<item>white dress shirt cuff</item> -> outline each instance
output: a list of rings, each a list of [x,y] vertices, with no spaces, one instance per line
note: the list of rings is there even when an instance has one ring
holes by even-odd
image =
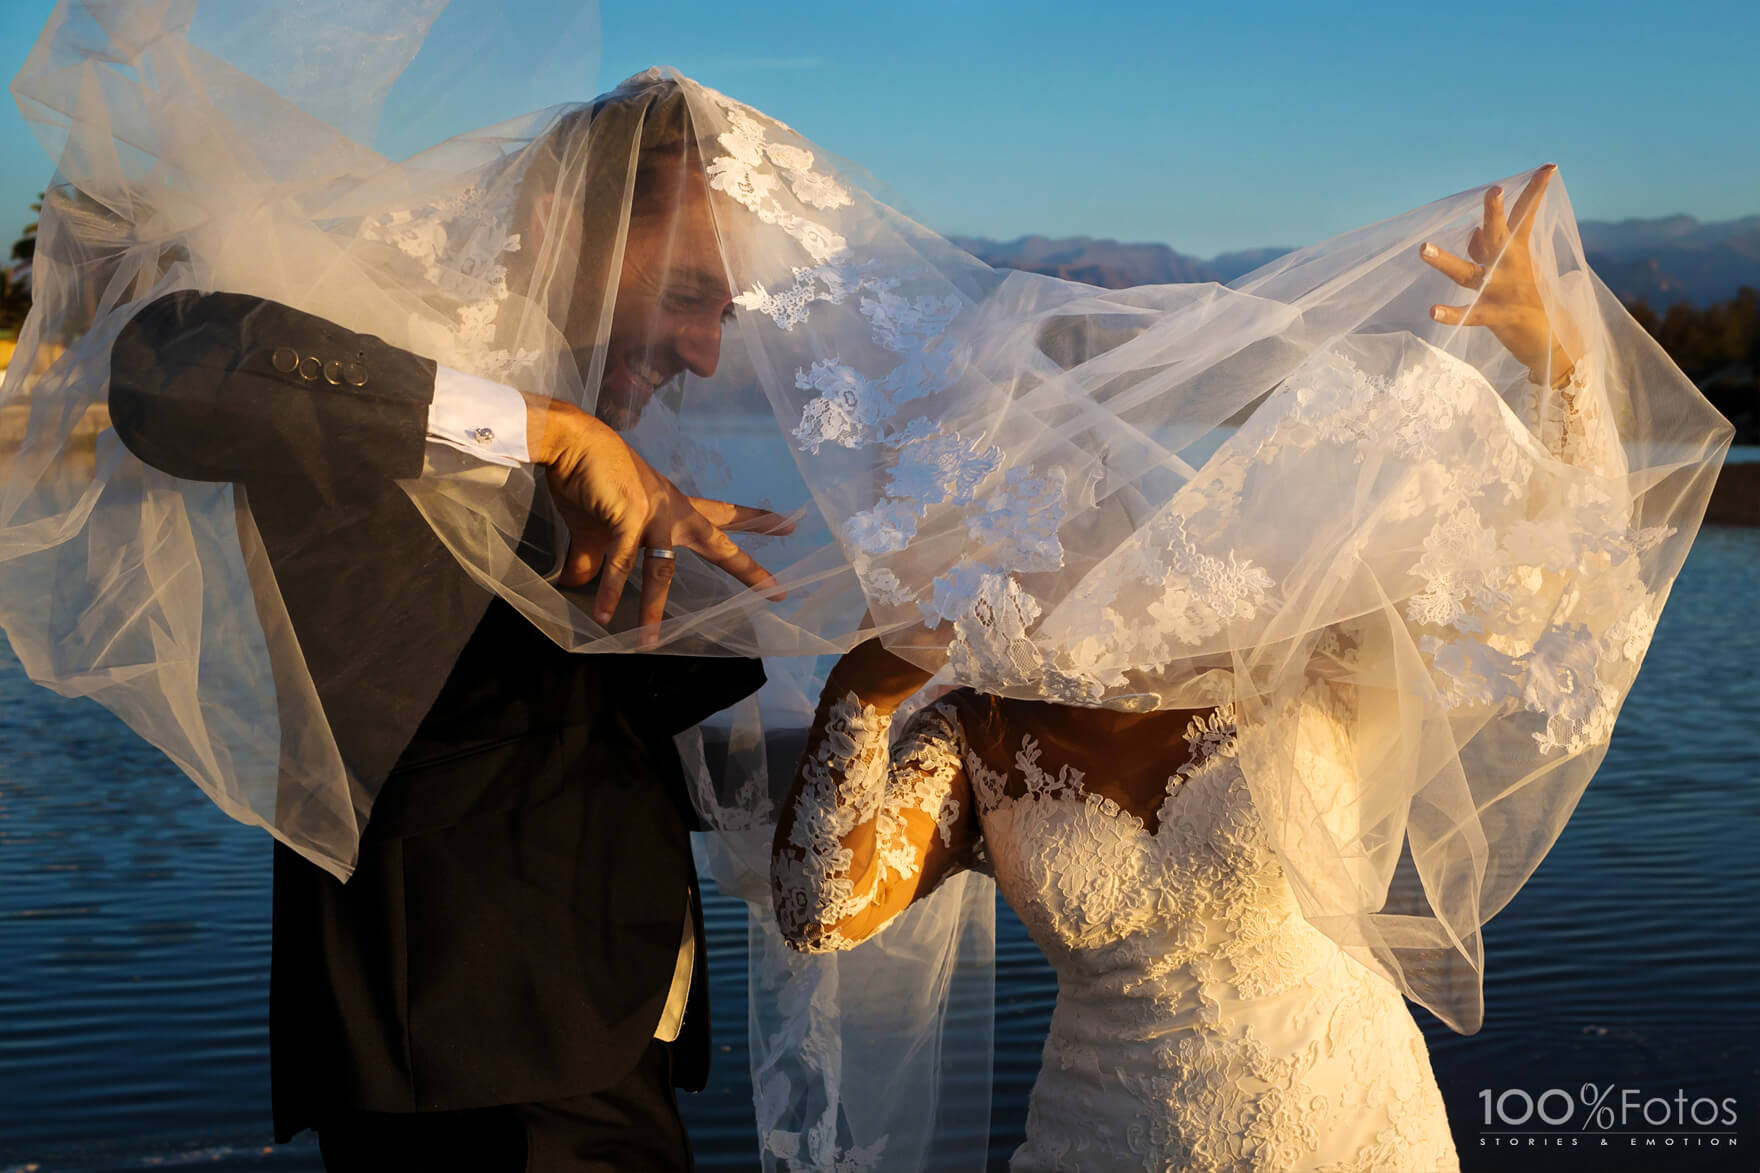
[[[429,440],[452,447],[482,462],[510,467],[530,462],[526,431],[526,405],[523,396],[511,387],[441,365],[436,370],[435,386],[428,419]]]

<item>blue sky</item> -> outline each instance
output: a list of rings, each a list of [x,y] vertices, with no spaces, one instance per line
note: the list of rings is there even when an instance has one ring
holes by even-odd
[[[1558,162],[1579,217],[1605,219],[1687,212],[1711,221],[1760,212],[1760,3],[1683,0],[1665,4],[1567,0],[1522,5],[1107,2],[899,0],[867,5],[603,0],[603,53],[594,70],[590,13],[571,0],[509,0],[523,27],[565,29],[565,35],[527,38],[539,63],[495,90],[500,105],[474,124],[554,101],[583,98],[650,64],[670,64],[789,123],[825,148],[863,164],[934,229],[1006,238],[1032,231],[1164,242],[1197,255],[1256,245],[1308,243],[1548,160]],[[0,118],[0,235],[8,239],[53,168],[10,103]],[[52,0],[0,0],[9,33],[0,51],[0,68],[10,80],[52,7]]]

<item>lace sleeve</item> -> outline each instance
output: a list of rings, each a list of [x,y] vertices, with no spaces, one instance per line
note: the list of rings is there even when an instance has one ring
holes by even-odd
[[[851,693],[821,710],[800,763],[791,798],[778,827],[772,858],[772,892],[780,930],[790,946],[807,953],[852,948],[954,872],[972,864],[979,834],[961,759],[959,723],[951,705],[930,705],[911,719],[894,748],[887,745],[892,719]]]
[[[1551,455],[1564,462],[1599,473],[1610,474],[1624,471],[1620,457],[1620,441],[1599,388],[1595,384],[1590,360],[1586,357],[1576,362],[1567,381],[1561,388],[1529,380],[1525,386],[1525,421]]]

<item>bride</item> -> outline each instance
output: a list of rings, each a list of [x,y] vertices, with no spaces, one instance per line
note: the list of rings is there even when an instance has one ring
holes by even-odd
[[[848,949],[960,868],[987,867],[1058,975],[1058,997],[1020,1148],[1009,1167],[1014,1170],[1434,1170],[1459,1168],[1423,1038],[1394,987],[1361,967],[1303,919],[1240,773],[1231,711],[1129,713],[1005,699],[960,689],[916,713],[887,747],[894,712],[929,676],[870,641],[843,657],[829,676],[789,810],[777,834],[775,871],[776,911],[787,941],[804,950]]]
[[[1058,1170],[1439,1170],[1459,1167],[1424,1040],[1397,989],[1305,920],[1240,764],[1233,706],[1143,711],[1001,697],[968,687],[951,691],[892,729],[897,710],[934,675],[871,639],[842,657],[829,675],[775,839],[772,890],[784,939],[799,951],[849,950],[961,869],[988,870],[1058,974],[1058,997],[1020,1148],[1010,1166],[1018,1173]],[[1578,408],[1585,375],[1553,326],[1536,281],[1528,240],[1553,168],[1531,179],[1506,222],[1499,188],[1489,188],[1467,260],[1425,243],[1421,259],[1477,293],[1472,307],[1433,306],[1434,321],[1484,326],[1530,371],[1534,394],[1556,402],[1555,457],[1594,460],[1601,422]],[[1294,716],[1309,778],[1337,782],[1349,735],[1330,710],[1349,699],[1336,687]]]

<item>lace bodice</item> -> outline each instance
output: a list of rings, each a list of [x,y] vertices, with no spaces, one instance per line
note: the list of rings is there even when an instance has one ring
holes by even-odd
[[[779,841],[773,879],[784,936],[801,949],[847,948],[953,869],[987,859],[999,886],[1057,972],[1060,993],[1015,1170],[1316,1170],[1453,1169],[1455,1157],[1422,1037],[1393,985],[1366,971],[1302,918],[1281,865],[1270,850],[1238,764],[1229,709],[1190,721],[1185,761],[1172,772],[1152,819],[1130,813],[1101,780],[1048,760],[1033,731],[1020,731],[1012,762],[988,760],[967,737],[956,702],[932,704],[909,721],[888,754],[889,719],[848,696],[833,705],[805,763],[786,838]],[[866,841],[855,833],[864,822],[876,830]]]

